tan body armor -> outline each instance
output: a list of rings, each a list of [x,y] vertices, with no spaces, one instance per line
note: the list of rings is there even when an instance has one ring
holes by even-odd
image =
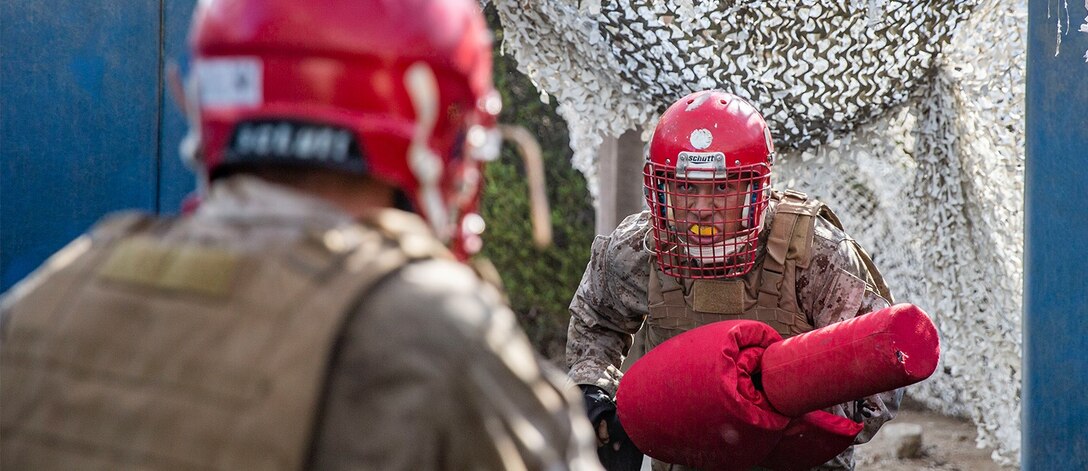
[[[279,470],[300,469],[307,464],[329,367],[342,326],[371,286],[413,259],[448,256],[443,246],[429,237],[393,233],[392,227],[402,227],[394,212],[384,212],[371,224],[315,233],[294,242],[242,251],[223,239],[195,236],[169,241],[157,236],[175,224],[138,216],[112,219],[53,257],[37,276],[14,289],[8,300],[0,382],[0,458],[3,469],[120,469]]]
[[[767,323],[785,338],[812,330],[813,325],[798,305],[796,283],[797,270],[807,268],[810,263],[816,217],[821,217],[841,229],[841,223],[826,205],[809,199],[801,193],[788,190],[780,195],[776,193],[773,197],[778,203],[776,212],[771,222],[765,248],[756,260],[756,268],[739,278],[682,280],[663,275],[655,265],[651,267],[648,288],[648,314],[645,324],[635,337],[634,343],[624,363],[624,369],[648,351],[673,336],[696,327],[723,320],[751,319]]]

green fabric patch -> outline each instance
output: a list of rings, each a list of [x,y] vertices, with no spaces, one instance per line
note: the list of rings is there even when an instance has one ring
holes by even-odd
[[[239,256],[224,250],[194,245],[169,246],[147,237],[133,237],[121,241],[98,271],[99,276],[115,281],[134,284],[172,291],[186,292],[215,297],[222,297],[228,294],[235,270],[240,260]]]
[[[692,292],[692,308],[699,312],[719,314],[740,314],[744,312],[744,285],[742,280],[728,280],[698,279],[693,281]]]

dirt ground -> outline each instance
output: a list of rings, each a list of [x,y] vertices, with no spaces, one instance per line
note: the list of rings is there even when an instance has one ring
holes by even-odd
[[[969,420],[949,417],[926,410],[915,403],[905,400],[898,416],[891,423],[912,423],[922,426],[922,453],[917,459],[896,459],[894,445],[879,433],[870,443],[857,447],[856,452],[857,463],[856,471],[874,470],[885,471],[916,471],[920,470],[965,471],[1007,471],[1018,469],[1010,466],[1001,466],[991,459],[992,449],[975,447],[975,439],[977,434],[975,427]]]
[[[922,426],[922,449],[919,457],[915,459],[897,459],[894,443],[879,433],[872,441],[856,448],[856,471],[1013,471],[1019,468],[999,465],[991,459],[992,449],[975,447],[976,428],[969,420],[944,416],[925,409],[913,401],[905,399],[898,416],[891,423],[910,423]],[[646,459],[641,470],[650,471],[650,460]]]

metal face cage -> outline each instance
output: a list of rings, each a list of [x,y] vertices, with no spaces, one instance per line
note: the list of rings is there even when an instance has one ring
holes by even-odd
[[[766,164],[729,167],[723,154],[719,152],[680,152],[676,166],[648,162],[644,167],[645,192],[653,226],[654,249],[662,273],[673,277],[690,279],[739,277],[749,272],[755,264],[759,237],[769,196],[770,167]]]

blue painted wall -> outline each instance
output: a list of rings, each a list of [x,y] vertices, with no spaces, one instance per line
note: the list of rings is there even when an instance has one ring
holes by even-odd
[[[177,145],[184,129],[184,120],[163,90],[162,61],[182,55],[193,0],[152,2],[60,0],[6,0],[0,4],[0,238],[0,290],[5,290],[32,270],[48,256],[109,212],[127,208],[173,212],[194,181],[177,159]]]
[[[1082,2],[1067,2],[1069,15],[1058,17],[1059,3],[1051,1],[1029,1],[1029,39],[1027,55],[1025,217],[1025,301],[1024,305],[1022,461],[1023,470],[1088,470],[1088,379],[1088,229],[1088,67],[1084,55],[1088,47],[1088,34],[1076,31],[1088,15]],[[1062,28],[1061,53],[1055,57],[1059,20]]]

